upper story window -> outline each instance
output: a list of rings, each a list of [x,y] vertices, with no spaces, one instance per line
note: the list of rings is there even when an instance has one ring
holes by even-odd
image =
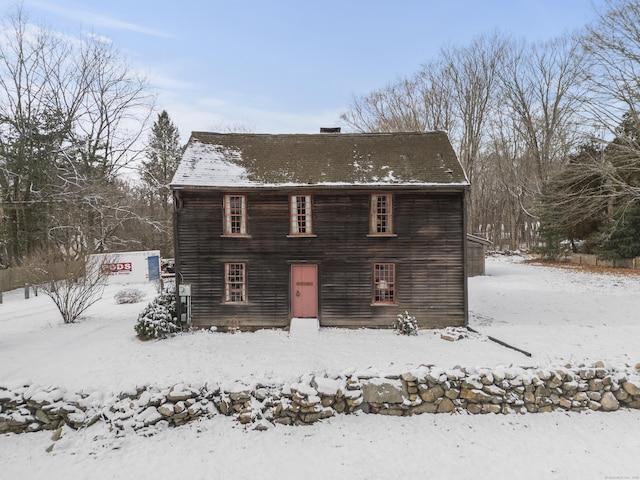
[[[290,223],[291,227],[290,231],[291,235],[312,235],[312,212],[311,195],[292,195],[290,198]]]
[[[371,196],[370,232],[373,235],[393,234],[392,201],[392,195],[375,195]]]
[[[225,263],[225,282],[224,287],[225,303],[244,303],[246,300],[246,265],[243,263]]]
[[[242,195],[225,195],[224,200],[224,235],[246,235],[246,197]]]
[[[374,287],[373,304],[394,304],[396,300],[396,271],[394,263],[374,263]]]

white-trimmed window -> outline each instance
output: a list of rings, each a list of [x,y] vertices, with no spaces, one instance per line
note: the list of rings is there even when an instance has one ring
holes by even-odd
[[[239,236],[246,235],[246,197],[243,195],[224,195],[224,235],[235,235]]]
[[[381,195],[373,194],[371,198],[370,227],[370,234],[375,235],[388,235],[393,234],[392,196],[391,194]]]
[[[395,304],[396,300],[396,271],[394,263],[374,263],[373,282],[373,292],[374,290],[373,301],[374,304]]]
[[[224,290],[224,295],[225,303],[242,303],[246,302],[246,264],[242,263],[224,263],[224,271],[225,279]]]
[[[312,235],[312,212],[311,195],[290,195],[290,231],[291,235]]]

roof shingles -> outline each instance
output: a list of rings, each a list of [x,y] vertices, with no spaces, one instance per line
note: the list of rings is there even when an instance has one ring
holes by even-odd
[[[331,133],[315,134],[229,134],[193,132],[171,185],[175,189],[194,187],[261,187],[327,185],[386,185],[391,186],[410,185],[414,186],[433,185],[468,187],[468,181],[445,132],[362,134]]]

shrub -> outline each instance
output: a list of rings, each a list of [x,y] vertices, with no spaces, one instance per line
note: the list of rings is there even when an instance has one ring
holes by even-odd
[[[141,290],[134,288],[127,288],[117,292],[114,297],[118,304],[131,304],[136,303],[140,301],[144,298],[144,294]]]
[[[177,316],[176,305],[176,295],[175,288],[168,288],[162,292],[155,298],[154,302],[165,307],[169,312],[172,318],[174,318]]]
[[[142,312],[139,316],[135,329],[137,336],[142,340],[148,340],[158,338],[164,338],[179,331],[179,327],[176,315],[175,297],[173,291],[169,290],[162,293],[151,302]]]
[[[54,250],[45,249],[34,252],[32,257],[26,261],[25,267],[29,283],[39,286],[42,292],[51,299],[61,315],[65,324],[72,323],[80,319],[86,310],[102,298],[108,275],[103,268],[103,262],[91,258],[86,261],[78,261],[67,258],[57,262],[59,253]]]
[[[418,325],[416,319],[405,311],[404,314],[399,314],[396,319],[393,325],[395,329],[399,334],[410,335],[418,335]]]

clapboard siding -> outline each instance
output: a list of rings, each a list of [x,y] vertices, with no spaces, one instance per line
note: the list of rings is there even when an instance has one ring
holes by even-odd
[[[194,326],[240,327],[245,328],[287,327],[290,318],[289,278],[291,264],[308,262],[318,264],[320,325],[350,327],[390,327],[397,314],[406,310],[417,317],[421,327],[437,327],[465,324],[464,219],[464,192],[440,193],[398,190],[393,192],[394,237],[369,237],[370,194],[382,191],[315,190],[310,187],[303,192],[313,194],[313,238],[289,238],[289,192],[266,189],[243,192],[247,200],[247,238],[224,238],[222,200],[225,193],[234,194],[239,192],[207,190],[179,191],[181,208],[176,213],[176,259],[180,282],[192,284],[192,317]],[[392,306],[372,306],[373,262],[396,262],[397,304]],[[247,266],[247,304],[223,304],[224,262],[244,262]]]

